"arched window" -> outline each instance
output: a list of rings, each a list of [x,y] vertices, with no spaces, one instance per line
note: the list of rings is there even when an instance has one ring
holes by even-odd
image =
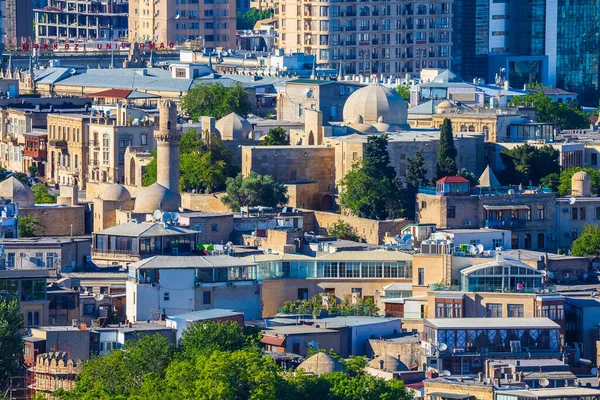
[[[475,132],[475,127],[472,125],[470,125],[469,128],[469,132]]]
[[[39,326],[40,322],[39,321],[39,312],[37,311],[35,311],[34,316],[34,326]]]
[[[467,130],[467,129],[466,125],[462,125],[460,129],[461,132],[466,132]]]
[[[27,315],[27,326],[31,326],[33,322],[32,312],[28,312]]]

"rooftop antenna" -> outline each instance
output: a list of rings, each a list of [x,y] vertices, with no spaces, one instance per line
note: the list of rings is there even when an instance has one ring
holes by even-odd
[[[316,55],[314,55],[313,62],[311,77],[311,79],[315,79],[317,78],[316,71]]]
[[[152,68],[153,68],[155,64],[154,60],[154,56],[153,49],[151,49],[151,52],[149,62],[149,67]]]
[[[208,55],[209,59],[208,60],[208,67],[212,69],[213,65],[212,67],[212,56],[210,52]]]
[[[10,54],[9,55],[7,70],[12,71],[13,66],[12,63],[12,53]]]
[[[111,50],[111,57],[110,64],[109,68],[114,69],[115,67],[115,63],[114,50],[115,49]]]

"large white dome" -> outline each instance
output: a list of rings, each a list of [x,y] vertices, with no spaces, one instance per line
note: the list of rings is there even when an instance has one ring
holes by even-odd
[[[151,213],[156,210],[175,212],[179,210],[181,199],[179,194],[174,193],[165,187],[157,183],[155,183],[150,186],[142,188],[137,194],[135,201],[134,211],[140,213]]]
[[[395,91],[380,84],[375,82],[354,92],[347,100],[344,106],[343,113],[343,118],[345,123],[352,123],[358,114],[362,116],[364,124],[375,125],[382,119],[386,124],[399,126],[408,130],[407,117],[407,105],[403,98]]]

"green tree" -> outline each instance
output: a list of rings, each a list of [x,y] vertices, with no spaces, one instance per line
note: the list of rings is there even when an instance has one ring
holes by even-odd
[[[227,177],[234,176],[236,171],[232,164],[231,155],[218,137],[211,137],[210,144],[206,144],[196,129],[190,129],[183,133],[180,142],[180,186],[182,191],[190,192],[194,189],[198,191],[211,192],[224,189]],[[149,186],[157,181],[157,160],[156,153],[154,149],[152,153],[153,158],[146,168],[142,181],[144,186]]]
[[[28,167],[28,172],[30,173],[31,177],[36,177],[38,172],[38,167],[36,165],[32,165]]]
[[[414,219],[416,215],[416,198],[419,186],[423,186],[427,185],[427,181],[426,176],[427,172],[424,167],[425,163],[423,150],[418,150],[413,158],[408,159],[406,169],[405,180],[406,186],[405,191],[406,195],[405,196],[406,202],[405,206],[407,218]]]
[[[222,202],[232,210],[237,211],[243,206],[261,206],[274,207],[286,204],[288,200],[287,189],[283,184],[276,181],[269,175],[260,175],[252,171],[245,179],[240,173],[234,178],[228,178],[226,184],[226,195],[222,197]]]
[[[208,116],[220,119],[233,112],[243,117],[247,116],[252,110],[248,92],[239,82],[229,88],[219,83],[205,82],[192,87],[182,98],[182,108],[185,113],[195,120],[202,116]]]
[[[140,335],[138,340],[126,342],[123,352],[116,350],[104,356],[93,358],[85,363],[81,373],[77,376],[75,389],[61,394],[61,399],[91,399],[95,398],[118,399],[126,399],[138,392],[146,379],[158,378],[164,379],[167,367],[174,357],[176,350],[174,346],[169,344],[167,339],[159,334],[152,335]]]
[[[479,183],[479,178],[473,173],[469,171],[465,168],[461,168],[457,173],[456,175],[462,177],[470,181],[470,186],[473,187],[477,186]]]
[[[216,351],[230,352],[240,350],[253,345],[249,336],[245,335],[242,327],[238,324],[234,322],[215,322],[210,321],[195,323],[185,330],[181,340],[182,353],[186,357],[192,360],[201,355],[209,355]]]
[[[275,128],[271,128],[268,132],[264,139],[262,144],[266,146],[286,145],[290,144],[286,131],[281,127],[277,127]]]
[[[409,86],[405,84],[402,84],[395,89],[395,90],[404,100],[408,102],[410,99],[410,88]]]
[[[358,242],[362,242],[363,239],[350,224],[347,223],[342,220],[338,220],[329,228],[327,230],[328,235],[336,237],[340,239],[344,239]]]
[[[554,186],[550,186],[560,196],[566,196],[570,194],[572,187],[572,178],[575,173],[582,171],[587,172],[591,178],[591,188],[596,192],[600,192],[600,171],[588,167],[584,168],[578,167],[570,167],[561,171],[560,175],[554,173],[548,175],[542,180],[548,184],[554,184]],[[557,175],[558,175],[558,183],[556,180]]]
[[[544,176],[554,173],[560,173],[559,156],[559,152],[550,146],[546,145],[539,147],[524,144],[510,149],[504,149],[500,154],[501,159],[506,169],[499,174],[500,181],[504,184],[509,184],[538,185]]]
[[[531,93],[521,96],[516,96],[508,104],[518,106],[534,104],[536,111],[537,120],[540,122],[553,123],[557,124],[561,130],[574,129],[579,129],[589,127],[588,116],[584,113],[576,102],[564,103],[554,102],[541,91]]]
[[[560,184],[561,184],[561,174],[555,172],[547,175],[540,180],[540,184],[543,188],[547,188],[551,189],[553,193],[558,193]]]
[[[239,30],[248,30],[253,29],[256,23],[261,20],[272,18],[274,14],[273,10],[267,9],[263,10],[259,10],[255,8],[251,8],[251,9],[245,12],[237,12],[236,17],[236,28]]]
[[[436,168],[436,174],[438,180],[447,176],[455,176],[457,173],[456,159],[457,153],[454,143],[451,119],[445,118],[440,131],[440,137],[438,153],[438,160]]]
[[[44,225],[42,221],[39,216],[31,215],[22,215],[24,216],[19,216],[18,221],[18,231],[19,237],[35,237],[37,232],[41,229],[43,229]]]
[[[24,324],[23,317],[20,311],[18,298],[16,295],[4,294],[0,291],[0,386],[1,388],[8,378],[18,373],[23,360],[23,345],[20,333],[20,330],[24,329]]]
[[[49,187],[45,184],[40,183],[32,186],[32,190],[34,195],[34,200],[35,204],[49,204],[56,203],[56,196],[51,195],[49,192]]]
[[[389,218],[395,218],[404,214],[402,197],[403,193],[402,184],[397,177],[394,169],[390,164],[389,154],[387,150],[388,138],[385,134],[380,136],[369,136],[364,151],[364,159],[356,163],[353,168],[343,179],[340,185],[343,189],[340,197],[341,205],[358,217],[381,220]]]
[[[596,258],[600,257],[600,226],[596,225],[592,225],[586,224],[586,225],[581,235],[573,242],[571,250],[571,255],[578,256],[592,256]]]

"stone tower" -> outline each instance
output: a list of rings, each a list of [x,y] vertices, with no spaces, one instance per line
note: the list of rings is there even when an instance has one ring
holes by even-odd
[[[159,130],[155,133],[155,137],[157,144],[157,183],[165,187],[179,196],[180,190],[179,180],[180,178],[180,140],[181,136],[177,129],[177,109],[175,104],[170,100],[161,100],[160,105],[160,125]]]

